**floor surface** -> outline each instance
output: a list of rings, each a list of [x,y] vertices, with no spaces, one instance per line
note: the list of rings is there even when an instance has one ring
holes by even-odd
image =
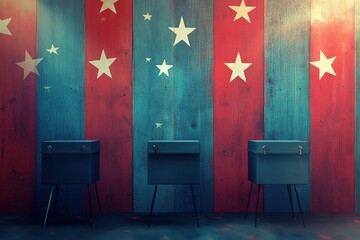
[[[147,225],[148,214],[122,213],[105,213],[102,218],[98,214],[94,217],[92,229],[87,215],[79,216],[62,215],[56,214],[50,215],[46,227],[43,227],[44,216],[25,214],[0,214],[0,240],[25,240],[29,239],[40,240],[69,240],[73,239],[82,240],[116,240],[139,239],[147,240],[151,239],[168,240],[193,239],[200,240],[246,239],[253,240],[264,239],[268,240],[277,239],[301,240],[305,239],[332,240],[360,240],[360,214],[304,214],[306,228],[303,227],[299,213],[293,219],[290,213],[260,213],[256,229],[254,225],[254,214],[249,214],[246,219],[242,213],[219,213],[199,214],[200,228],[197,227],[194,213],[181,213],[174,214],[154,213],[149,229]]]

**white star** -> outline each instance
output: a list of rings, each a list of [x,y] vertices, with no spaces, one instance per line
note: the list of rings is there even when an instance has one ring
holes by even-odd
[[[52,86],[46,86],[44,87],[43,87],[45,91],[45,92],[49,92],[50,94],[50,88],[51,90]]]
[[[1,20],[0,18],[0,33],[2,33],[7,35],[11,35],[13,34],[9,31],[8,26],[8,25],[12,18],[8,18],[8,19]]]
[[[336,74],[333,69],[332,64],[334,61],[336,57],[328,58],[324,55],[324,54],[320,49],[320,60],[311,62],[309,63],[318,68],[319,68],[319,81],[326,72],[335,76],[336,76]]]
[[[110,73],[110,68],[109,68],[112,63],[117,59],[115,58],[107,58],[104,50],[102,50],[101,56],[99,60],[88,61],[97,68],[98,68],[98,72],[97,77],[98,78],[104,73],[110,77],[111,78],[112,78],[111,71]]]
[[[170,27],[168,28],[176,34],[176,37],[173,46],[174,46],[181,41],[183,41],[189,46],[190,46],[189,39],[188,40],[188,35],[196,29],[196,28],[185,27],[185,24],[183,18],[182,16],[179,25],[179,27]]]
[[[169,75],[168,70],[174,66],[172,65],[168,65],[167,66],[166,61],[165,58],[162,64],[163,65],[155,65],[160,69],[159,76],[163,73],[167,75],[168,77]]]
[[[118,0],[101,0],[103,3],[101,8],[100,13],[107,9],[109,9],[115,13],[116,15],[116,9],[114,5]]]
[[[245,19],[250,23],[251,23],[250,18],[248,14],[248,13],[254,9],[256,8],[254,7],[246,6],[245,1],[242,1],[240,5],[241,6],[228,6],[235,11],[236,11],[236,15],[233,21],[235,21],[242,17]]]
[[[322,16],[321,11],[321,7],[317,6],[311,9],[311,24],[317,20],[322,22],[326,22],[325,21]]]
[[[144,59],[147,61],[145,62],[150,62],[151,60],[152,59],[148,57]]]
[[[45,50],[47,51],[51,54],[54,53],[58,55],[57,51],[59,48],[60,47],[56,47],[52,44],[50,49]]]
[[[38,75],[40,75],[36,67],[42,60],[44,58],[32,59],[32,58],[26,50],[25,52],[25,60],[22,62],[17,62],[16,64],[22,68],[23,68],[24,72],[24,76],[23,79],[25,79],[28,75],[31,72],[35,73]]]
[[[157,128],[161,128],[163,124],[164,123],[155,123],[156,127]]]
[[[149,20],[150,21],[152,16],[152,14],[151,16],[148,12],[147,14],[143,14],[144,20]]]
[[[225,65],[229,67],[232,71],[232,73],[231,77],[230,82],[236,78],[238,76],[244,81],[246,82],[246,78],[244,72],[252,63],[243,63],[240,55],[238,51],[237,56],[235,62],[236,63],[225,63]]]

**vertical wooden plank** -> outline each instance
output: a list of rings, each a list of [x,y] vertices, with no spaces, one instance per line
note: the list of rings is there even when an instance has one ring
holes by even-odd
[[[175,139],[189,139],[200,140],[201,150],[200,156],[201,172],[200,185],[196,186],[194,193],[199,211],[208,212],[213,210],[213,170],[212,163],[213,141],[213,78],[212,74],[213,58],[213,1],[205,0],[184,0],[180,1],[176,1],[175,10],[175,24],[169,27],[178,27],[182,17],[186,28],[196,28],[191,33],[187,35],[189,42],[189,46],[184,40],[173,46],[174,56],[174,81],[175,95],[174,104],[175,124],[174,129],[175,135]],[[175,211],[182,212],[189,212],[193,211],[193,205],[191,193],[189,186],[176,186],[174,195],[175,207]],[[170,33],[174,43],[176,35],[172,32]]]
[[[311,26],[311,44],[310,59],[312,65],[310,69],[311,123],[310,137],[311,141],[312,176],[312,212],[353,212],[355,207],[354,160],[355,118],[354,114],[355,108],[354,104],[355,98],[354,91],[355,87],[354,70],[354,26],[355,22],[354,13],[354,0],[343,1],[339,0],[323,1],[311,0],[311,8],[320,7],[320,12],[324,21],[315,20]],[[319,62],[321,55],[323,60],[330,59],[328,64]]]
[[[102,1],[94,1],[86,0],[85,5],[85,101],[85,139],[99,139],[101,147],[100,154],[100,181],[98,185],[100,193],[100,199],[104,211],[132,211],[132,1],[117,1],[109,8],[100,11],[104,5]],[[110,76],[91,63],[100,59],[103,50],[108,59],[114,58],[112,63],[103,69],[109,70]]]
[[[248,180],[247,147],[248,139],[263,139],[263,109],[264,49],[264,3],[260,1],[240,1],[236,0],[230,1],[214,0],[214,7],[214,211],[245,211],[247,202],[250,185]],[[242,78],[230,69],[226,63],[235,63],[238,53],[241,58],[242,63],[252,64],[245,69]],[[248,12],[238,18],[234,6],[240,7],[240,4],[246,4]],[[256,191],[254,191],[249,211],[255,210]],[[231,79],[233,74],[235,78]]]
[[[161,65],[165,59],[167,65],[175,65],[173,58],[173,33],[167,28],[175,25],[173,14],[174,8],[173,1],[163,0],[150,0],[145,2],[141,0],[134,0],[133,5],[133,111],[133,203],[135,212],[149,212],[154,189],[154,185],[147,185],[147,141],[153,139],[174,139],[174,127],[175,123],[174,112],[175,99],[174,82],[174,67],[168,70],[169,76],[161,72],[157,65]],[[162,186],[158,187],[154,211],[174,211],[174,190],[173,186]],[[153,17],[143,17],[148,14]]]
[[[265,60],[266,68],[265,91],[265,101],[264,106],[265,124],[264,135],[265,139],[272,139],[276,140],[283,139],[309,140],[309,79],[308,75],[309,71],[309,39],[310,17],[310,0],[305,1],[301,0],[291,1],[281,0],[279,1],[265,1]],[[266,211],[290,211],[289,201],[286,186],[265,186],[265,197]],[[310,207],[310,185],[297,186],[299,193],[303,211],[309,211]]]
[[[20,2],[9,0],[2,0],[0,3],[0,19],[2,27],[0,31],[0,59],[1,63],[0,72],[0,183],[0,212],[29,212],[34,210],[35,198],[34,190],[35,186],[35,169],[36,103],[35,99],[36,83],[36,73],[31,73],[24,79],[24,70],[15,63],[24,62],[26,50],[32,58],[37,58],[36,47],[36,0],[25,0]]]
[[[360,70],[357,68],[355,68],[355,81],[356,85],[355,100],[355,211],[360,213],[360,155],[360,93]],[[356,51],[360,49],[360,27],[359,29],[360,23],[360,2],[355,0],[355,65],[360,62],[360,53]]]
[[[52,0],[38,0],[37,5],[37,42],[38,56],[43,57],[43,61],[38,68],[41,75],[37,79],[36,98],[37,107],[36,116],[36,132],[37,136],[36,143],[36,150],[37,154],[36,163],[36,194],[37,198],[36,203],[38,210],[44,211],[49,197],[50,187],[41,183],[41,144],[43,140],[66,139],[84,139],[84,133],[84,18],[84,0],[66,0],[62,1]],[[82,186],[62,186],[59,198],[59,207],[64,212],[80,212],[83,208],[83,190]],[[53,45],[58,48],[57,53],[51,53],[47,51]]]

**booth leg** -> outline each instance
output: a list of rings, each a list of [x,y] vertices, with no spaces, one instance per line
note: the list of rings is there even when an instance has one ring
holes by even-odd
[[[153,210],[155,200],[157,191],[158,184],[156,184],[153,195],[151,206],[151,208],[148,221],[148,227],[150,227],[151,222],[151,218]]]

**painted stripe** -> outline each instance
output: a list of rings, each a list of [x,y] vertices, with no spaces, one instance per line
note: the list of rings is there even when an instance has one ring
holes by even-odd
[[[247,172],[247,145],[249,139],[263,139],[263,109],[264,47],[264,4],[260,1],[241,1],[247,5],[256,8],[248,13],[251,24],[243,17],[235,21],[236,12],[228,6],[239,6],[239,1],[230,1],[214,0],[214,11],[214,109],[214,211],[245,211],[247,202],[250,185]],[[234,63],[239,52],[243,63],[252,63],[245,71],[246,82],[237,77],[230,82],[232,71],[224,63]],[[252,201],[250,207],[250,211],[254,211],[257,191],[253,187]]]
[[[319,80],[319,69],[314,66],[310,66],[311,126],[310,136],[311,142],[312,176],[312,212],[353,212],[355,204],[354,183],[354,134],[355,130],[354,123],[354,103],[355,99],[354,92],[354,29],[354,1],[331,0],[327,2],[312,0],[312,7],[321,6],[321,12],[325,22],[315,21],[311,27],[311,61],[319,61],[321,50],[327,58],[337,57],[331,65],[337,76],[327,73]]]
[[[174,34],[167,28],[178,24],[172,14],[174,10],[174,6],[173,1],[163,0],[149,0],[145,3],[141,0],[133,0],[133,93],[134,95],[133,106],[133,196],[134,212],[149,212],[154,188],[154,185],[147,185],[147,141],[153,139],[174,139],[175,114],[174,113],[175,86],[174,67],[168,70],[169,76],[162,74],[159,77],[159,70],[155,65],[161,65],[165,58],[167,65],[175,65],[173,54],[173,50]],[[170,212],[174,210],[174,203],[173,186],[162,186],[158,187],[154,211],[161,211]],[[151,20],[145,20],[142,14],[148,14],[152,16]],[[145,58],[152,58],[149,62]],[[159,123],[158,128],[156,123]]]
[[[132,211],[132,66],[132,1],[119,1],[114,4],[115,13],[110,8],[100,12],[103,4],[101,1],[85,1],[85,8],[85,113],[85,139],[99,139],[101,147],[100,154],[100,180],[98,186],[100,194],[100,200],[104,211]],[[88,61],[99,60],[103,49],[107,58],[117,58],[109,67],[111,77],[104,73],[98,77],[98,69]]]
[[[357,68],[355,68],[356,85],[355,104],[355,135],[356,139],[355,144],[355,211],[360,213],[360,155],[360,93],[360,70]],[[360,28],[356,27],[360,25],[360,2],[355,1],[355,50],[360,49]],[[355,57],[355,63],[360,63],[360,54],[355,51],[356,56]]]
[[[84,69],[83,65],[84,61],[84,0],[65,0],[60,2],[56,0],[37,0],[37,41],[38,57],[43,57],[43,61],[38,68],[40,75],[37,80],[36,93],[36,132],[37,136],[36,143],[36,150],[37,154],[36,163],[36,206],[38,211],[44,212],[48,199],[51,186],[43,185],[41,181],[41,144],[43,140],[84,139]],[[80,186],[61,186],[58,207],[64,212],[80,212],[83,208],[83,188]],[[58,51],[58,55],[45,51],[50,48],[53,43],[55,47],[59,47]]]
[[[0,19],[8,21],[7,28],[9,32],[0,31],[0,57],[1,61],[0,82],[0,212],[30,212],[34,210],[35,198],[34,190],[35,186],[35,151],[36,121],[35,117],[36,111],[36,75],[32,72],[23,80],[24,71],[15,63],[25,61],[25,50],[34,58],[36,58],[36,0],[24,0],[20,5],[16,1],[8,0],[2,0],[0,3]],[[11,20],[5,20],[11,18]]]
[[[266,63],[265,96],[264,110],[265,120],[264,135],[265,139],[271,139],[275,140],[286,139],[309,140],[309,79],[308,75],[309,71],[309,25],[310,1],[305,1],[301,0],[291,1],[282,0],[280,1],[265,1],[265,59]],[[290,211],[289,201],[286,186],[265,186],[265,207],[266,211]],[[309,211],[310,207],[310,185],[297,186],[303,211]]]
[[[182,16],[186,27],[192,27],[197,28],[188,36],[190,47],[183,41],[173,46],[174,56],[174,91],[175,97],[174,102],[175,106],[174,113],[175,124],[174,129],[174,139],[192,139],[199,140],[201,145],[200,160],[200,166],[201,172],[200,185],[196,187],[195,196],[197,199],[197,206],[199,211],[208,212],[213,210],[213,168],[212,164],[213,144],[213,78],[212,74],[213,60],[213,0],[203,0],[193,1],[191,0],[185,0],[181,1],[175,1],[175,26],[179,26],[180,20]],[[193,211],[193,203],[190,188],[187,186],[175,186],[174,201],[175,199],[175,211],[180,212],[189,212]],[[171,32],[173,40],[175,35]]]

